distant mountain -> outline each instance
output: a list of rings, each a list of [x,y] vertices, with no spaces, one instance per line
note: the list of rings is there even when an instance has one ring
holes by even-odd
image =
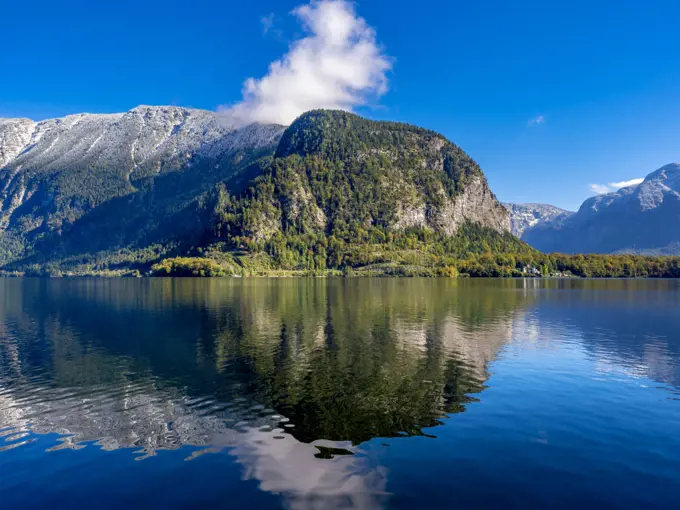
[[[509,235],[509,215],[492,193],[481,169],[466,153],[437,133],[405,124],[372,121],[341,111],[314,111],[303,115],[288,128],[274,125],[235,126],[214,112],[181,108],[141,106],[125,113],[105,115],[82,114],[38,122],[25,119],[0,119],[0,268],[53,274],[63,271],[79,273],[106,270],[147,269],[154,262],[170,256],[207,253],[226,265],[228,261],[246,264],[244,257],[254,257],[261,268],[305,269],[343,268],[382,263],[446,268],[446,258],[471,253],[527,253],[530,248]]]
[[[522,238],[525,232],[539,225],[549,224],[562,222],[574,213],[551,205],[531,203],[523,204],[503,203],[504,207],[510,212],[511,232],[517,237]]]
[[[523,240],[543,252],[580,253],[632,253],[652,255],[680,255],[680,163],[673,163],[665,166],[648,175],[642,184],[621,189],[616,192],[596,196],[584,201],[578,212],[561,221],[553,221],[538,225],[524,232]]]

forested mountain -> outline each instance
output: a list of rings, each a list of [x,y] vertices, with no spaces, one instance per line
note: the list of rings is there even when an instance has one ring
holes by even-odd
[[[126,113],[109,115],[77,115],[35,123],[24,119],[0,120],[0,273],[53,275],[104,274],[209,275],[240,274],[314,274],[515,276],[569,272],[578,275],[635,275],[666,276],[680,274],[679,260],[571,258],[543,255],[510,234],[510,216],[491,191],[481,169],[466,153],[437,133],[406,124],[371,121],[346,112],[321,110],[305,113],[289,127],[255,124],[238,127],[214,112],[171,107],[138,107]],[[642,210],[673,213],[678,194],[670,188],[678,167],[669,165],[639,188],[646,191],[636,199]],[[591,209],[597,210],[637,191],[622,190],[618,195],[595,198]],[[583,210],[564,220],[565,228],[583,214]],[[543,226],[540,221],[523,234]]]
[[[181,250],[181,243],[192,242],[203,230],[193,205],[203,194],[227,177],[232,177],[262,155],[273,154],[284,127],[271,125],[234,126],[213,112],[173,107],[154,107],[140,106],[126,113],[107,115],[80,114],[36,123],[27,119],[0,119],[0,265],[77,265],[81,262],[99,267],[144,262],[167,252]]]
[[[146,268],[163,258],[174,255],[205,253],[227,265],[258,257],[265,268],[304,269],[314,270],[380,263],[404,263],[405,258],[418,265],[448,254],[452,256],[492,249],[505,252],[529,249],[510,236],[508,214],[492,194],[480,167],[461,150],[434,132],[404,124],[370,121],[345,112],[316,111],[305,114],[287,129],[272,125],[233,126],[213,112],[171,107],[139,107],[120,115],[78,115],[36,123],[25,119],[0,121],[0,190],[0,264],[7,270],[91,272],[112,269]]]
[[[509,234],[508,214],[491,192],[480,168],[460,149],[436,133],[404,124],[371,121],[343,112],[313,111],[302,116],[284,133],[274,158],[243,195],[232,198],[226,189],[221,191],[216,206],[216,236],[228,246],[245,247],[252,252],[267,253],[276,267],[319,269],[353,267],[376,264],[431,265],[437,258],[489,251],[507,252],[528,249]]]
[[[524,233],[523,240],[540,250],[546,252],[579,253],[631,253],[653,255],[680,255],[680,163],[672,163],[649,174],[641,185],[624,188],[618,191],[593,197],[584,202],[578,212],[560,222],[549,222],[531,229]]]

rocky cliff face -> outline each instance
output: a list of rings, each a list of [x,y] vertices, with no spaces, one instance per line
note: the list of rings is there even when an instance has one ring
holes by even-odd
[[[331,230],[337,225],[359,224],[364,228],[376,227],[397,230],[408,228],[427,228],[454,237],[463,223],[474,223],[501,233],[510,232],[509,214],[492,193],[480,168],[467,154],[437,133],[404,124],[370,121],[345,112],[315,111],[302,116],[284,133],[269,173],[273,186],[262,186],[256,198],[262,205],[257,206],[259,220],[244,226],[246,234],[260,240],[273,236],[287,225],[300,225],[300,230],[315,229]],[[263,204],[274,204],[274,209]]]
[[[395,229],[418,227],[431,228],[451,236],[455,235],[462,224],[468,221],[473,222],[492,229],[498,232],[506,232],[510,230],[510,218],[491,191],[485,178],[481,176],[475,176],[470,179],[465,188],[460,194],[450,199],[441,192],[442,199],[444,203],[442,207],[428,210],[428,206],[422,201],[415,200],[415,203],[404,200],[397,201],[396,221],[390,225]],[[416,191],[411,189],[411,194]]]
[[[436,228],[449,235],[455,235],[460,225],[468,221],[476,223],[499,232],[510,232],[510,220],[509,216],[491,191],[486,180],[483,176],[475,176],[470,179],[461,193],[455,197],[435,217],[432,223]]]
[[[525,233],[524,240],[541,251],[572,253],[632,253],[662,255],[680,254],[680,229],[676,228],[680,220],[680,163],[672,163],[649,174],[641,185],[624,188],[614,193],[600,195],[586,200],[577,212],[562,222],[540,225]]]

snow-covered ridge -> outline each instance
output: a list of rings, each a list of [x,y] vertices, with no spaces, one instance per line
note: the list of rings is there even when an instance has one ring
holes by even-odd
[[[573,212],[558,208],[552,205],[532,203],[520,204],[504,203],[503,206],[510,212],[511,228],[511,232],[516,236],[521,238],[525,231],[538,225],[550,223],[557,220],[563,220],[570,216]]]
[[[22,152],[28,145],[35,131],[36,123],[28,119],[0,119],[0,168],[6,165]]]
[[[680,163],[671,163],[651,172],[640,185],[626,187],[614,192],[591,197],[582,204],[578,211],[562,222],[553,222],[541,227],[527,230],[524,235],[527,242],[541,251],[571,253],[631,253],[661,255],[679,255],[680,231],[677,227],[680,217]]]
[[[58,193],[74,197],[77,213],[69,213],[71,219],[78,217],[84,210],[113,197],[135,190],[135,181],[197,166],[195,162],[205,162],[199,167],[209,171],[226,167],[246,156],[248,151],[269,148],[273,151],[285,128],[277,125],[254,124],[243,126],[234,125],[223,115],[209,111],[169,106],[139,106],[125,113],[105,114],[79,114],[36,122],[29,119],[0,119],[0,234],[14,223],[21,231],[30,230],[50,221],[51,214],[71,205],[54,202]],[[38,209],[26,210],[22,220],[14,213],[37,194],[41,196]],[[68,189],[51,183],[58,178],[67,183]],[[81,183],[86,193],[80,195],[77,191]],[[198,181],[206,176],[196,175]]]
[[[129,167],[131,171],[140,166],[148,166],[196,156],[216,156],[224,152],[237,149],[253,149],[270,145],[277,141],[284,128],[280,126],[254,124],[239,128],[220,114],[209,111],[169,106],[139,106],[125,113],[111,114],[79,114],[36,122],[29,119],[0,119],[0,169],[5,167],[58,170],[85,162],[90,166],[95,166],[110,164]]]
[[[642,184],[636,189],[637,193],[637,198],[643,211],[653,209],[657,207],[669,196],[676,198],[680,198],[680,163],[672,163],[663,167],[647,176]]]
[[[579,210],[579,214],[593,214],[613,206],[619,207],[625,204],[632,210],[637,210],[641,212],[649,211],[658,208],[669,198],[680,199],[680,163],[672,163],[662,167],[646,176],[641,184],[624,188],[614,192],[593,197],[585,201]]]

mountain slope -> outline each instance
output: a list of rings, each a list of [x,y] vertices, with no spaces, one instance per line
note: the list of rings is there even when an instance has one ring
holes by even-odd
[[[641,185],[621,189],[616,192],[593,197],[585,201],[577,212],[560,224],[548,224],[539,226],[525,233],[524,240],[541,251],[571,253],[632,253],[662,255],[680,254],[680,163],[674,163],[665,166],[648,175]]]
[[[491,192],[480,167],[460,149],[436,133],[404,124],[370,121],[349,113],[336,111],[312,111],[301,116],[283,134],[274,159],[244,195],[231,197],[224,189],[216,207],[216,235],[232,247],[244,247],[253,252],[267,253],[275,266],[291,269],[320,269],[404,261],[404,252],[410,250],[415,265],[422,265],[424,257],[440,255],[461,256],[469,252],[484,252],[492,246],[499,252],[522,251],[529,249],[510,235],[508,214]]]
[[[169,243],[178,238],[181,227],[174,218],[202,193],[264,154],[272,154],[283,130],[282,126],[252,125],[240,128],[230,125],[213,112],[173,107],[154,107],[140,106],[126,113],[105,115],[80,114],[36,123],[26,119],[5,119],[0,122],[0,265],[27,258],[37,263],[65,257],[119,249],[140,248],[156,243]]]
[[[455,257],[462,258],[471,253],[527,253],[532,250],[509,234],[509,215],[493,195],[479,166],[461,150],[437,133],[405,124],[371,121],[340,111],[314,111],[303,115],[288,128],[270,125],[231,126],[213,112],[171,107],[139,107],[122,114],[100,115],[81,114],[37,123],[20,118],[0,121],[0,268],[41,273],[75,272],[79,273],[136,268],[144,270],[158,260],[172,256],[206,254],[228,265],[258,259],[267,268],[310,270],[388,264],[443,268]]]
[[[546,224],[551,224],[555,222],[562,222],[574,213],[551,205],[530,203],[524,204],[503,203],[504,207],[510,212],[511,232],[519,238],[523,237],[524,233],[535,227]]]
[[[277,158],[293,156],[319,158],[342,165],[344,183],[356,192],[363,186],[370,188],[374,200],[393,200],[396,207],[389,211],[390,219],[378,216],[374,210],[372,218],[363,218],[367,222],[379,222],[396,227],[429,227],[453,236],[462,222],[471,221],[500,232],[509,231],[508,215],[491,191],[479,166],[459,148],[435,132],[401,123],[371,121],[342,111],[312,111],[299,118],[284,134],[276,153]]]

